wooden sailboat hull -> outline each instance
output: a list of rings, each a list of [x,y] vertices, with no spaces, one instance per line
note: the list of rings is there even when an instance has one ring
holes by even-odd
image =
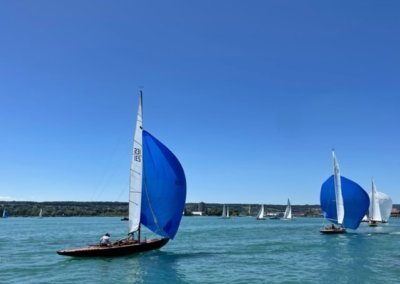
[[[164,246],[169,240],[168,238],[163,238],[161,239],[156,239],[148,240],[140,242],[134,241],[119,241],[114,243],[110,246],[91,245],[86,247],[72,249],[60,250],[56,252],[61,255],[80,257],[100,257],[119,256],[126,255],[158,249]]]
[[[326,234],[341,234],[346,233],[346,230],[343,228],[333,228],[333,229],[329,227],[330,228],[322,228],[320,231],[321,233]]]

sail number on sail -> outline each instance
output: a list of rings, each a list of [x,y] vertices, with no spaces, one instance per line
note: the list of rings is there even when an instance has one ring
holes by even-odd
[[[134,148],[134,160],[138,162],[141,162],[141,149],[137,148]]]

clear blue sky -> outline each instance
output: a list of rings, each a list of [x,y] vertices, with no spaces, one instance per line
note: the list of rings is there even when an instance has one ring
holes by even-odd
[[[331,148],[335,147],[342,175],[354,179],[369,193],[373,177],[379,191],[389,194],[395,203],[400,203],[400,156],[399,152],[400,130],[400,1],[210,1],[39,1],[0,1],[0,199],[44,201],[63,200],[90,201],[127,201],[130,157],[137,105],[137,93],[140,86],[144,86],[144,127],[168,146],[179,158],[186,172],[189,202],[262,203],[284,204],[289,197],[294,204],[319,204],[320,184],[332,174]]]

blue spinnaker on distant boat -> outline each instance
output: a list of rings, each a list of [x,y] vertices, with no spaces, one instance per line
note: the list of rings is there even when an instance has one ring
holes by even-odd
[[[344,207],[344,214],[343,227],[351,229],[357,229],[362,219],[367,212],[369,207],[369,197],[368,195],[361,186],[351,180],[341,176],[341,184]],[[321,185],[320,200],[321,208],[325,218],[336,224],[337,224],[336,202],[335,197],[335,193],[334,176],[332,175]]]
[[[149,133],[143,130],[143,174],[141,216],[141,223],[155,233],[164,237],[173,239],[178,229],[181,220],[186,198],[186,181],[183,169],[179,161],[171,151],[153,136]]]

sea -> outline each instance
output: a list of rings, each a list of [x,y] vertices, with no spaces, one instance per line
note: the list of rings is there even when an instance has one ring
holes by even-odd
[[[226,220],[216,217],[188,217],[184,216],[176,238],[159,250],[121,257],[89,258],[77,258],[57,255],[57,250],[82,246],[96,243],[104,233],[109,232],[113,241],[125,236],[128,224],[115,217],[62,217],[26,218],[12,217],[0,220],[0,283],[358,283],[400,283],[400,220],[392,217],[388,223],[374,228],[362,223],[358,229],[342,235],[323,235],[318,230],[326,224],[322,218],[298,218],[292,221],[276,220],[257,220],[253,217],[234,217]],[[148,238],[155,236],[145,229],[142,236]]]

